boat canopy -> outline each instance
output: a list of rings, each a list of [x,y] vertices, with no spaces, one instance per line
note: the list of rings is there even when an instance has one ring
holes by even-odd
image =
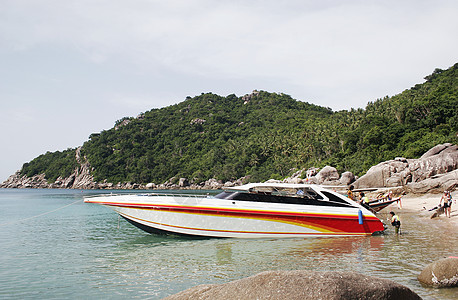
[[[244,185],[233,187],[228,187],[224,190],[241,191],[252,192],[256,191],[261,192],[272,192],[284,190],[284,191],[289,190],[296,191],[300,190],[313,188],[315,190],[323,190],[319,185],[305,184],[278,183],[249,183]]]
[[[214,197],[222,199],[229,199],[250,201],[263,202],[282,202],[294,204],[327,205],[340,206],[357,206],[357,204],[352,201],[328,190],[318,185],[312,184],[269,183],[250,183],[241,186],[225,188],[225,191]]]
[[[283,183],[270,183],[266,182],[264,183],[250,183],[238,186],[231,187],[227,187],[224,189],[235,190],[248,190],[254,187],[264,187],[269,188],[267,187],[278,188],[300,188],[312,186],[311,184],[303,184]]]

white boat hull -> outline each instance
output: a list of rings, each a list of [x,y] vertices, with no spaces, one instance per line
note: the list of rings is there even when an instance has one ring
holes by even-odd
[[[204,196],[197,197],[154,196],[125,195],[121,196],[110,196],[87,198],[84,202],[97,203],[110,207],[134,225],[148,232],[160,232],[172,234],[214,237],[253,238],[324,236],[370,235],[374,232],[383,230],[380,220],[371,213],[363,208],[363,224],[359,224],[358,217],[358,207],[339,208],[331,207],[318,207],[306,205],[289,205],[274,203],[259,203],[208,198]]]

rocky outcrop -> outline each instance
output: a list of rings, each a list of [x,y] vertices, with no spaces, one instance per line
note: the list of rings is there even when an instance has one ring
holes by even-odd
[[[325,299],[377,299],[381,300],[396,299],[421,299],[417,294],[408,288],[392,281],[350,272],[317,272],[305,270],[297,270],[293,271],[271,271],[263,272],[253,276],[223,284],[201,285],[186,290],[174,295],[164,298],[168,300],[211,299]]]
[[[447,258],[441,259],[430,264],[419,274],[417,278],[422,284],[435,287],[458,287],[458,257],[449,257]]]
[[[91,174],[91,167],[86,158],[81,156],[81,147],[78,147],[75,152],[77,162],[79,166],[66,178],[59,177],[52,183],[48,182],[44,174],[36,175],[31,177],[21,176],[19,171],[12,175],[4,182],[0,184],[0,188],[58,188],[81,189],[107,188],[111,185],[105,182],[100,184],[96,182]]]
[[[94,183],[94,179],[92,175],[91,174],[91,167],[86,157],[81,157],[81,147],[79,147],[76,151],[76,159],[79,165],[80,165],[74,172],[70,177],[74,177],[73,183],[71,188],[76,189],[87,188],[91,188]]]
[[[242,97],[242,99],[244,102],[244,104],[246,104],[250,102],[250,100],[258,96],[259,96],[260,92],[256,90],[252,90],[254,91],[250,94],[247,94]]]
[[[0,183],[0,188],[47,188],[50,186],[49,185],[45,178],[45,174],[36,175],[31,177],[29,177],[25,175],[21,176],[20,172],[18,170],[16,173],[12,175],[5,181],[1,184]]]
[[[408,183],[403,189],[408,193],[414,194],[435,193],[441,193],[445,190],[452,191],[458,189],[458,170],[454,170],[454,171],[443,174],[438,174],[424,180],[417,182]]]
[[[458,179],[456,171],[458,168],[458,146],[448,143],[435,146],[418,159],[407,159],[399,157],[389,161],[383,162],[370,168],[367,173],[353,183],[355,188],[384,187],[397,187],[402,186],[408,192],[415,193],[438,192],[445,190],[452,190],[456,188],[458,184]]]
[[[329,166],[325,166],[320,172],[318,168],[311,168],[306,171],[303,169],[297,171],[290,176],[282,180],[275,180],[271,179],[267,181],[271,183],[278,182],[276,183],[311,184],[334,185],[347,185],[352,183],[356,179],[353,173],[347,171],[343,173],[339,179],[339,174],[336,168]],[[302,178],[305,171],[306,178]]]

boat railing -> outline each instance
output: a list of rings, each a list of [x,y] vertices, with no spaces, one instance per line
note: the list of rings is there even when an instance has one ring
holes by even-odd
[[[101,194],[85,196],[85,198],[94,198],[98,197],[115,196],[133,196],[133,195],[137,196],[146,197],[153,197],[162,196],[169,197],[190,198],[200,198],[205,197],[210,198],[213,196],[209,194],[193,194],[171,193],[112,193],[106,194]]]
[[[148,193],[144,194],[137,194],[138,196],[155,197],[160,196],[171,197],[190,198],[199,198],[206,197],[211,198],[212,196],[208,194],[188,194],[170,193]]]

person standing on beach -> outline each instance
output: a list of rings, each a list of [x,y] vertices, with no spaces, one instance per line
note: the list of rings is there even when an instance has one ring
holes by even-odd
[[[391,219],[391,223],[395,228],[395,233],[398,234],[399,234],[400,228],[401,223],[399,217],[392,211],[389,213],[392,215]]]
[[[441,205],[443,201],[443,204],[444,211],[446,218],[448,214],[449,219],[451,214],[452,197],[450,192],[448,191],[444,191],[444,195],[441,198],[439,206],[440,205]]]

